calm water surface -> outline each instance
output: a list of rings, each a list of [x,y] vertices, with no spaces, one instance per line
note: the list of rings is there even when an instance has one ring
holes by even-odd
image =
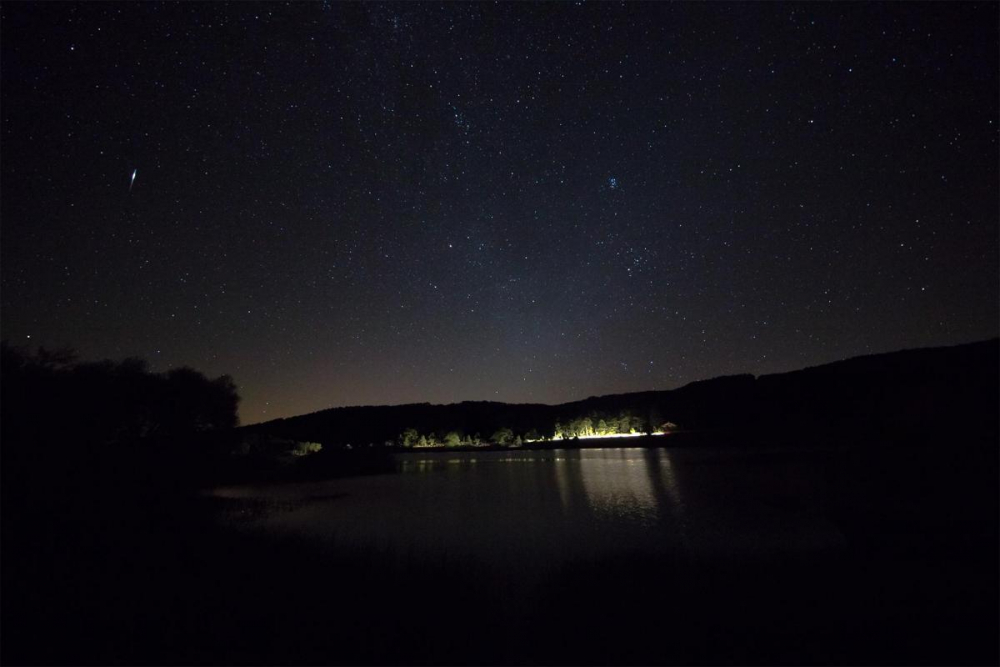
[[[253,527],[276,533],[292,533],[359,547],[384,549],[402,556],[458,559],[490,567],[517,568],[537,574],[569,561],[627,554],[655,555],[677,551],[696,556],[746,557],[842,548],[845,538],[820,512],[823,483],[823,457],[800,453],[608,448],[602,449],[471,453],[411,453],[398,456],[400,473],[317,482],[264,486],[232,487],[216,490],[221,497],[262,499],[275,509],[250,522]]]

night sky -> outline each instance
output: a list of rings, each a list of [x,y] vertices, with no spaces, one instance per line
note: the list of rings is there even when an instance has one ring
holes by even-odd
[[[187,364],[212,376],[229,373],[240,387],[244,424],[344,405],[491,400],[552,403],[609,393],[668,388],[725,373],[784,371],[866,353],[979,340],[998,334],[998,26],[998,3],[493,4],[4,3],[1,9],[2,336],[15,345],[73,346],[84,359],[145,357],[156,371]]]

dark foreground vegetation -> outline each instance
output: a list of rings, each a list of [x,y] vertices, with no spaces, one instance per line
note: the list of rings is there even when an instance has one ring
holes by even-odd
[[[798,446],[783,453],[752,449],[743,455],[747,466],[765,465],[779,456],[822,457],[822,482],[776,494],[775,501],[833,522],[848,540],[845,550],[820,556],[696,559],[684,552],[655,560],[641,554],[606,560],[578,559],[529,592],[513,586],[521,572],[499,581],[471,560],[427,559],[386,550],[363,550],[222,527],[216,519],[254,509],[197,493],[219,482],[282,477],[263,450],[279,446],[293,477],[380,470],[386,458],[367,447],[347,450],[315,433],[282,431],[257,440],[234,427],[237,396],[231,380],[210,380],[193,371],[154,375],[135,362],[82,366],[64,355],[26,355],[4,347],[2,393],[2,660],[4,664],[845,664],[996,664],[998,660],[998,365],[997,342],[886,355],[768,378],[723,379],[670,392],[588,399],[580,410],[643,413],[653,407],[686,430],[667,437],[665,443],[692,446],[776,442]],[[420,406],[387,429],[414,422]],[[557,406],[555,418],[577,419],[566,406]],[[518,429],[515,406],[501,417]],[[319,452],[300,443],[323,443]]]

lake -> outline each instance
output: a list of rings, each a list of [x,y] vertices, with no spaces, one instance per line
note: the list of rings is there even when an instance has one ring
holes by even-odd
[[[824,471],[822,454],[772,451],[609,448],[575,450],[406,453],[398,456],[399,473],[304,483],[226,488],[216,491],[222,497],[264,500],[272,510],[250,523],[273,533],[290,532],[340,544],[387,550],[418,557],[445,557],[544,576],[546,570],[575,560],[593,560],[624,554],[654,555],[679,552],[699,558],[768,557],[778,554],[828,552],[844,548],[844,536],[819,510]]]
[[[987,493],[994,488],[989,467],[958,464],[963,458],[940,450],[845,448],[676,448],[404,453],[397,455],[398,472],[325,481],[216,488],[222,522],[247,538],[233,549],[243,570],[222,576],[231,582],[223,599],[254,609],[273,609],[259,642],[245,655],[258,659],[274,646],[296,645],[310,661],[333,662],[548,664],[713,664],[978,663],[996,654],[996,513]]]

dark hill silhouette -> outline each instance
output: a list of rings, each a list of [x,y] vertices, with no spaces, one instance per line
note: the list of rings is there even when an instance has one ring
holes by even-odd
[[[995,444],[998,434],[1000,339],[961,345],[919,349],[859,357],[795,371],[762,376],[736,375],[695,382],[674,390],[641,392],[594,397],[559,405],[465,402],[448,405],[419,404],[336,408],[244,427],[243,431],[299,440],[318,441],[326,446],[399,444],[406,428],[443,437],[446,433],[479,434],[484,442],[505,427],[518,437],[551,437],[558,425],[581,419],[630,415],[638,431],[653,430],[666,421],[678,425],[676,443],[718,438],[740,442],[837,442],[848,438],[888,444],[937,441],[943,438],[965,437]]]

